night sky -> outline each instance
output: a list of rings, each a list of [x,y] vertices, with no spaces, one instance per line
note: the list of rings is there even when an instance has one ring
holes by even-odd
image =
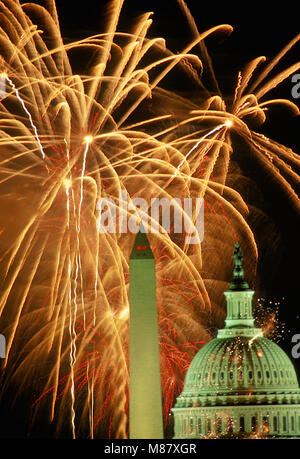
[[[230,37],[220,33],[217,38],[207,42],[208,49],[215,65],[216,73],[225,96],[231,92],[236,83],[238,71],[253,58],[262,55],[273,58],[300,30],[296,2],[288,4],[288,9],[282,11],[276,4],[269,2],[268,10],[261,9],[262,2],[243,2],[239,3],[223,2],[223,6],[211,1],[203,8],[204,2],[197,0],[187,0],[187,4],[190,8],[200,31],[204,31],[215,25],[228,23],[235,28]],[[281,319],[285,324],[286,331],[280,344],[291,357],[291,339],[293,335],[300,332],[300,303],[298,289],[300,278],[299,267],[300,253],[298,239],[300,219],[291,210],[285,208],[280,196],[274,196],[271,189],[266,186],[265,190],[268,203],[268,211],[280,229],[282,238],[280,259],[276,276],[272,265],[272,276],[266,272],[270,258],[260,267],[266,301],[279,299],[282,303],[279,313]],[[154,11],[153,24],[150,30],[150,36],[161,36],[165,38],[167,46],[174,51],[180,51],[191,38],[191,34],[183,16],[175,0],[162,0],[158,1],[144,0],[125,0],[119,28],[125,30],[136,16],[146,11]],[[73,2],[62,0],[56,0],[63,36],[78,39],[102,31],[106,20],[105,8],[107,0],[86,0],[82,2]],[[294,118],[287,110],[274,108],[270,120],[260,131],[300,153],[299,133],[300,129],[300,117]],[[291,98],[292,83],[289,79],[272,93],[272,97]],[[296,62],[300,55],[300,43],[294,49],[284,60],[279,70]],[[260,183],[264,181],[257,171],[251,170],[251,163],[243,163],[241,158],[241,167],[257,178]],[[300,358],[293,361],[300,377]],[[300,99],[293,101],[300,106]],[[33,2],[43,4],[42,0]],[[277,263],[276,253],[273,261]],[[17,420],[14,428],[18,430]],[[22,432],[22,425],[18,427]],[[264,247],[259,247],[262,252]],[[185,88],[188,94],[189,89]]]
[[[187,0],[186,2],[201,33],[209,28],[221,24],[230,24],[234,29],[233,33],[227,36],[221,33],[217,34],[215,38],[206,41],[223,94],[231,92],[236,84],[238,71],[242,69],[250,60],[263,55],[268,59],[273,57],[291,40],[299,33],[299,25],[294,14],[297,9],[296,2],[289,2],[289,8],[282,10],[268,2],[250,2],[241,4],[237,2],[209,2],[203,8],[203,3],[195,0]],[[119,30],[127,30],[137,16],[145,12],[153,11],[153,23],[150,28],[148,36],[153,37],[159,36],[165,38],[167,47],[175,52],[180,52],[184,46],[189,43],[192,36],[188,25],[178,5],[176,0],[129,0],[125,0],[119,23]],[[68,3],[63,0],[56,0],[63,35],[75,38],[80,38],[102,31],[107,17],[106,9],[110,0],[86,0],[84,9],[81,3],[73,3],[71,12]],[[300,148],[297,137],[297,130],[299,130],[299,119],[282,114],[282,107],[278,111],[274,107],[271,122],[264,126],[265,133],[269,133],[277,140],[299,152]],[[300,44],[298,43],[285,57],[277,68],[278,72],[295,63],[300,55]],[[289,78],[272,92],[273,98],[282,97],[291,98],[292,83]],[[261,3],[265,9],[261,12]],[[42,0],[34,2],[42,4]]]

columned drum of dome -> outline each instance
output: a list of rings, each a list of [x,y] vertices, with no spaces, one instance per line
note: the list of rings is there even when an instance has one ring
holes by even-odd
[[[218,335],[200,350],[192,361],[185,378],[184,388],[173,409],[175,427],[174,438],[242,437],[249,438],[274,437],[287,438],[300,437],[300,394],[299,385],[294,367],[289,358],[279,346],[263,336],[262,330],[255,327],[252,311],[252,298],[254,293],[245,281],[242,265],[242,251],[236,243],[234,254],[234,268],[233,279],[229,288],[225,293],[227,304],[227,315],[224,329],[218,331]]]

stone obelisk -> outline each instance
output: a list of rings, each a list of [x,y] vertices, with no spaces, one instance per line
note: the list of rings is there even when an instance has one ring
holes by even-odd
[[[155,261],[147,238],[142,228],[139,229],[130,259],[130,378],[129,424],[130,439],[163,439],[162,402],[160,372],[160,363],[159,344],[158,321],[156,293]]]

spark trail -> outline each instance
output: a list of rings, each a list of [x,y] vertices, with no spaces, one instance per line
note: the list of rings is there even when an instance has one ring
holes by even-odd
[[[39,138],[37,127],[35,125],[33,121],[32,116],[29,110],[27,109],[24,101],[20,95],[20,93],[13,82],[6,74],[2,74],[1,77],[5,78],[5,79],[9,84],[12,88],[21,104],[24,110],[27,115],[32,128],[34,131],[36,140],[37,140],[42,157],[45,160],[46,156],[44,152],[43,147]]]
[[[216,127],[203,136],[194,146],[187,154],[183,160],[181,162],[177,168],[173,176],[174,177],[176,177],[180,170],[180,169],[184,162],[186,162],[189,156],[199,147],[202,142],[215,133],[219,131],[223,128],[226,127],[230,127],[232,126],[232,122],[229,120],[219,126]]]

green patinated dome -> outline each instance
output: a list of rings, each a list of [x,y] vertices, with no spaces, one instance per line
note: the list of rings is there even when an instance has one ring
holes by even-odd
[[[299,386],[295,370],[292,363],[287,355],[277,344],[262,336],[255,338],[244,336],[235,336],[237,337],[215,338],[202,348],[193,360],[186,375],[182,397],[205,396],[209,395],[218,396],[236,394],[251,396],[250,402],[254,403],[254,396],[264,394],[286,394],[296,392]],[[230,398],[224,401],[230,403]]]
[[[240,435],[244,436],[259,435],[279,437],[300,437],[300,389],[295,369],[288,355],[275,343],[263,336],[262,330],[255,327],[252,311],[252,298],[254,293],[244,279],[244,272],[242,266],[242,251],[236,243],[234,254],[234,263],[233,280],[225,293],[227,304],[227,315],[224,328],[218,331],[218,335],[202,348],[195,356],[186,374],[183,390],[173,409],[175,424],[175,438],[198,438],[210,436],[238,437]]]

